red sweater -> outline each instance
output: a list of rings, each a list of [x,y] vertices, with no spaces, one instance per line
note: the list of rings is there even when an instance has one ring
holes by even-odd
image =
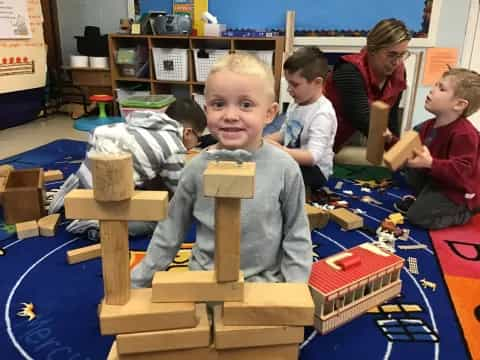
[[[372,72],[368,64],[368,53],[364,48],[360,53],[347,55],[341,57],[340,62],[347,62],[353,64],[358,70],[362,78],[365,87],[364,90],[368,99],[369,104],[377,100],[380,100],[386,103],[391,107],[396,103],[402,92],[406,88],[405,69],[403,64],[397,67],[393,73],[388,79],[382,90],[379,86],[379,81]],[[334,147],[335,152],[338,152],[349,138],[355,133],[356,129],[351,119],[346,118],[344,115],[342,99],[333,79],[333,71],[327,77],[325,88],[325,94],[332,103],[336,112],[338,124]]]
[[[426,139],[433,136],[431,143],[427,145],[433,159],[432,166],[428,171],[435,183],[438,184],[442,193],[455,203],[460,205],[464,204],[471,210],[480,208],[480,137],[478,132],[471,122],[465,118],[462,117],[447,125],[436,128],[434,129],[435,119],[431,119],[427,121],[422,125],[419,133],[422,143],[426,144]]]

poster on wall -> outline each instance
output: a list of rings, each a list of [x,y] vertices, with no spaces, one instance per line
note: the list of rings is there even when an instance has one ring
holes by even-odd
[[[5,11],[3,8],[9,3],[23,3],[27,6],[25,14],[28,18],[30,37],[26,38],[4,39],[0,41],[0,94],[5,93],[36,88],[45,86],[46,76],[46,45],[44,41],[43,26],[43,18],[40,0],[14,0],[10,1],[0,0],[0,12],[2,15]],[[4,28],[0,31],[4,32]]]
[[[27,39],[32,37],[29,18],[27,10],[27,0],[0,0],[0,39]]]

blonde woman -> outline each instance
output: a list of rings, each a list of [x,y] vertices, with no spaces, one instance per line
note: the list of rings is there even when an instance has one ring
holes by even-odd
[[[403,22],[396,19],[384,19],[377,23],[367,36],[367,44],[360,53],[342,56],[326,80],[326,95],[334,106],[337,115],[338,127],[335,139],[334,149],[336,153],[345,145],[355,132],[360,131],[363,135],[368,136],[369,127],[370,105],[373,101],[380,100],[388,104],[391,108],[388,126],[388,134],[399,135],[399,124],[398,107],[402,92],[406,87],[405,69],[403,62],[409,57],[408,44],[411,39],[411,35]]]

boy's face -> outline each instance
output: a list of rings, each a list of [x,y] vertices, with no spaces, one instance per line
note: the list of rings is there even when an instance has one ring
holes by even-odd
[[[206,97],[206,105],[207,125],[211,133],[216,137],[223,148],[230,149],[242,149],[254,151],[260,146],[264,126],[272,121],[279,107],[266,92],[264,80],[258,77],[234,73],[228,70],[222,70],[209,76]]]
[[[440,79],[431,89],[425,100],[425,109],[435,115],[441,115],[449,113],[463,112],[466,101],[455,96],[455,80],[451,77],[447,76]]]
[[[285,78],[288,83],[288,91],[296,103],[300,105],[307,105],[314,102],[318,97],[319,94],[321,94],[323,83],[323,79],[319,77],[311,81],[309,81],[301,75],[301,70],[294,72],[285,71]]]

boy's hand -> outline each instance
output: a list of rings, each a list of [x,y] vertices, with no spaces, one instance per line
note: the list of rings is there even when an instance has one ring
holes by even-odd
[[[415,156],[414,158],[408,160],[407,165],[408,166],[412,168],[428,168],[430,169],[432,165],[433,159],[428,148],[425,146],[423,146],[422,150],[418,151],[419,150],[414,150]]]
[[[393,138],[393,135],[391,131],[387,128],[383,134],[383,137],[385,141],[387,144],[391,142]]]

